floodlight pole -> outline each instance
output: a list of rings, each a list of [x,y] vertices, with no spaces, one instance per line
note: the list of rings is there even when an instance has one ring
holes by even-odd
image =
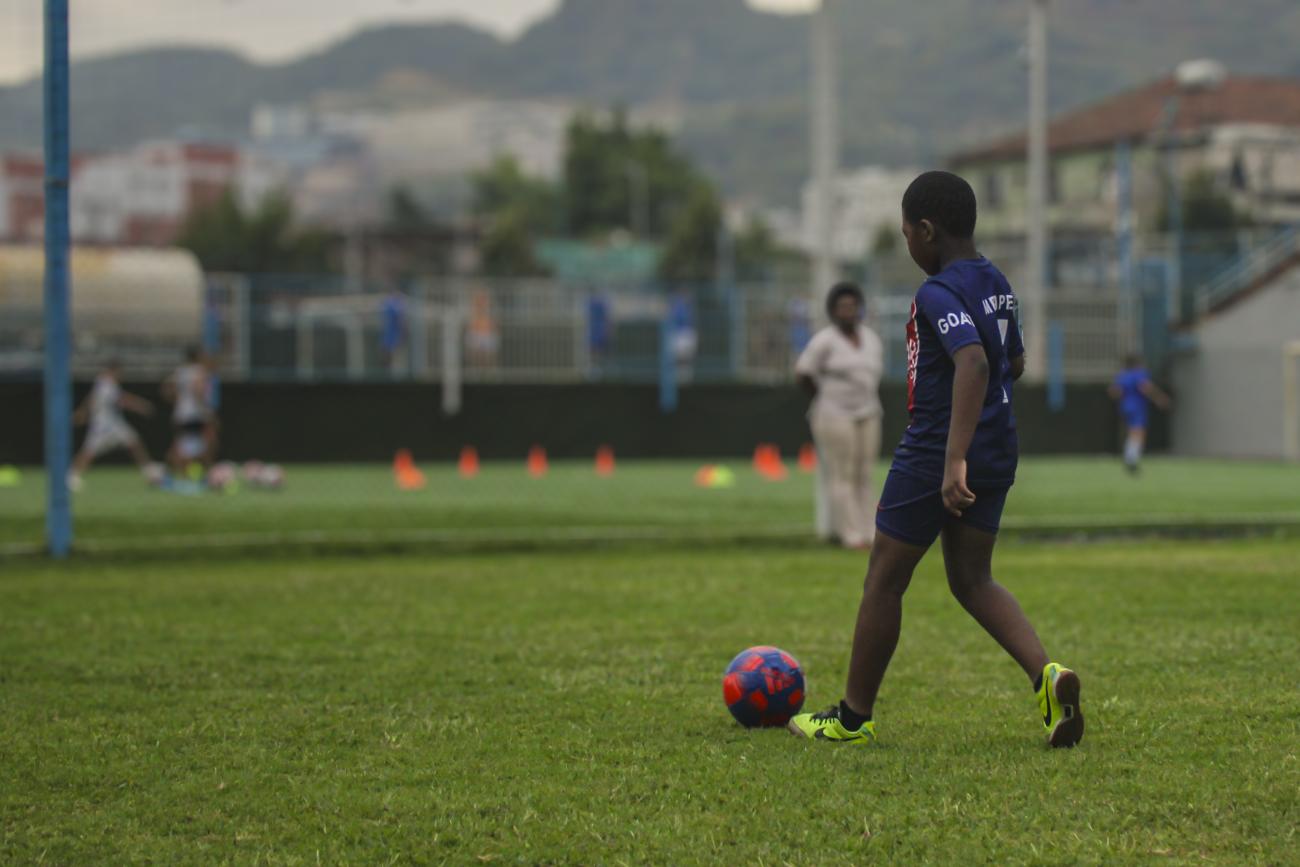
[[[813,196],[813,266],[808,309],[810,326],[815,327],[822,319],[823,299],[836,278],[834,183],[839,170],[840,125],[839,121],[837,35],[835,24],[835,0],[822,0],[810,23],[810,43],[812,78],[811,109],[811,145]],[[819,461],[815,485],[815,531],[820,538],[828,538],[832,531],[827,481],[824,477],[825,461]]]
[[[44,91],[45,240],[44,299],[45,350],[44,355],[44,444],[48,494],[46,522],[48,551],[55,558],[67,557],[72,545],[72,518],[67,476],[71,454],[71,400],[69,286],[69,81],[68,0],[45,0]]]
[[[839,168],[840,125],[839,120],[837,48],[835,22],[835,0],[821,0],[820,6],[813,14],[811,24],[812,109],[811,116],[811,143],[813,198],[813,239],[812,318],[816,321],[822,308],[822,300],[837,276],[834,239],[835,231],[834,184]]]
[[[1027,254],[1025,280],[1020,294],[1024,303],[1022,318],[1026,348],[1026,373],[1034,381],[1042,381],[1046,374],[1046,348],[1047,328],[1046,305],[1050,275],[1049,256],[1050,234],[1048,200],[1048,0],[1029,0],[1028,60],[1029,67],[1028,184],[1028,203],[1026,215]]]

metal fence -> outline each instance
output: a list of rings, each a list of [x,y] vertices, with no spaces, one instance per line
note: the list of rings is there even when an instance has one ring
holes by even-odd
[[[209,281],[208,328],[226,378],[309,381],[409,379],[438,381],[452,376],[466,383],[603,381],[653,382],[669,362],[685,381],[781,382],[789,379],[795,359],[821,317],[820,305],[809,298],[806,287],[785,285],[580,287],[544,280],[431,279],[393,291],[355,292],[341,282],[305,286],[296,278],[221,276]],[[1117,289],[1056,289],[1048,300],[1048,318],[1064,336],[1064,377],[1069,381],[1100,381],[1111,375],[1121,354],[1132,346],[1135,326]],[[886,377],[899,380],[906,375],[905,329],[912,293],[877,289],[870,292],[868,321],[886,344]]]

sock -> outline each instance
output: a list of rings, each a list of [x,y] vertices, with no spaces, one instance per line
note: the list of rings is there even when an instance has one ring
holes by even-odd
[[[839,707],[839,719],[846,730],[850,731],[854,731],[861,728],[865,723],[871,721],[871,715],[862,716],[851,709],[844,700],[841,700]]]
[[[1139,462],[1141,455],[1141,451],[1136,441],[1130,440],[1126,442],[1124,453],[1124,459],[1125,463],[1131,466],[1135,466]]]
[[[1043,682],[1043,675],[1040,673],[1034,682],[1033,688],[1035,693],[1036,694],[1042,690]]]

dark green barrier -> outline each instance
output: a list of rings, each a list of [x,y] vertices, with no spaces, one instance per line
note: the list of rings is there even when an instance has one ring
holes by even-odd
[[[226,384],[222,391],[222,456],[236,461],[252,458],[282,462],[356,462],[389,460],[398,448],[410,448],[417,458],[452,460],[464,445],[475,445],[484,459],[520,459],[533,444],[545,445],[552,457],[590,457],[600,444],[612,445],[620,457],[641,458],[748,456],[759,442],[775,442],[788,455],[810,439],[805,417],[806,401],[793,386],[692,385],[681,389],[678,412],[666,416],[659,411],[657,387],[589,384],[541,386],[488,385],[465,388],[462,413],[450,418],[442,416],[440,389],[431,385],[392,384]],[[1018,386],[1015,399],[1022,449],[1025,454],[1114,453],[1119,447],[1116,410],[1102,386],[1069,387],[1064,411],[1049,412],[1043,387]],[[42,458],[40,383],[0,383],[0,463],[33,464]],[[900,384],[884,387],[886,452],[892,449],[906,425],[905,390]],[[163,454],[171,435],[164,407],[152,420],[129,417],[156,458]],[[1163,416],[1153,417],[1152,446],[1162,448],[1168,440]],[[127,385],[126,389],[157,401],[157,386]],[[75,397],[80,400],[89,386],[81,384]]]

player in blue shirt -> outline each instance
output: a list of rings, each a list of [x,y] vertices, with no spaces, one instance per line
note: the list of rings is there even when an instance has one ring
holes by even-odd
[[[1118,402],[1121,417],[1126,429],[1124,455],[1125,466],[1131,474],[1137,474],[1145,445],[1148,423],[1148,401],[1167,411],[1171,405],[1170,397],[1153,382],[1140,356],[1134,354],[1126,357],[1124,370],[1118,375],[1109,389],[1111,397]]]
[[[973,242],[977,205],[969,183],[948,172],[927,172],[914,181],[903,198],[903,230],[911,257],[929,277],[917,293],[907,327],[909,426],[898,448],[880,499],[877,528],[856,625],[845,697],[824,712],[799,714],[788,723],[792,733],[814,739],[863,744],[874,742],[873,705],[900,634],[902,600],[915,568],[930,547],[940,537],[949,586],[959,603],[1022,666],[1035,690],[1050,746],[1074,746],[1084,735],[1077,674],[1052,661],[1014,597],[992,578],[991,561],[1003,506],[1016,474],[1018,447],[1012,406],[1013,384],[1023,373],[1025,362],[1015,296],[999,269],[979,254]]]

